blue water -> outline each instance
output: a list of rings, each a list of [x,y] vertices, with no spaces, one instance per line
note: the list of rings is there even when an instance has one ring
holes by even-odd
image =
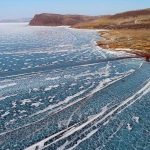
[[[96,41],[100,39],[98,32],[91,30],[84,30],[72,29],[65,27],[30,27],[26,24],[22,23],[18,24],[0,24],[0,150],[35,150],[39,149],[46,150],[128,150],[150,150],[150,113],[149,109],[150,103],[150,64],[143,60],[122,52],[114,52],[102,49],[96,46]]]

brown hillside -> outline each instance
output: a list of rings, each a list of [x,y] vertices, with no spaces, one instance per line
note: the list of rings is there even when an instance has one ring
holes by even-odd
[[[100,18],[93,21],[88,21],[90,22],[76,24],[74,27],[79,28],[88,28],[105,29],[150,29],[150,9],[147,9],[143,10],[131,11],[118,14],[109,16],[104,16]]]
[[[150,15],[150,9],[145,9],[143,10],[138,10],[125,12],[116,14],[111,16],[110,18],[117,19],[118,18],[122,18],[135,17],[142,16],[147,15],[145,16]]]

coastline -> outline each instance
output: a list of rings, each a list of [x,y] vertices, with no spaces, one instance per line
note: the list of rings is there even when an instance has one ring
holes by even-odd
[[[109,33],[114,32],[116,32],[117,33],[123,30],[127,32],[130,31],[130,29],[114,29],[116,30],[111,29],[107,29],[89,28],[79,28],[71,26],[63,25],[61,26],[47,26],[50,27],[67,28],[79,30],[86,31],[94,31],[98,33],[100,37],[100,40],[96,41],[95,40],[95,45],[100,48],[104,48],[102,49],[115,52],[124,52],[129,54],[134,55],[138,58],[144,58],[148,63],[150,60],[150,45],[149,47],[148,45],[146,50],[142,50],[144,49],[143,47],[139,49],[131,48],[133,47],[125,43],[130,40],[126,39],[123,33],[121,36],[122,37],[114,37],[117,36]],[[124,39],[123,43],[121,42],[120,42],[124,37]],[[134,45],[134,42],[133,44],[131,40],[130,43],[132,45]],[[139,42],[135,40],[137,39],[133,39],[136,41],[133,41],[137,43]],[[144,28],[143,30],[147,32],[146,28],[145,30]],[[133,28],[131,31],[133,32],[134,30]],[[137,31],[139,30],[135,30],[135,32]],[[44,24],[43,27],[45,27]],[[150,32],[150,31],[148,32],[149,34]],[[141,41],[141,42],[145,43],[142,41]],[[150,41],[146,42],[148,43]],[[31,26],[30,24],[29,26]],[[140,36],[139,38],[141,38]]]
[[[144,35],[140,37],[137,35],[135,36],[138,36],[137,40],[134,36],[134,35],[131,36],[129,35],[126,37],[125,33],[131,32],[133,34],[138,34],[136,33],[142,31],[135,30],[131,30],[125,29],[127,30],[104,30],[97,32],[100,34],[101,38],[98,42],[97,40],[97,45],[100,47],[110,51],[121,52],[125,52],[127,53],[136,55],[138,57],[145,58],[146,61],[150,61],[150,48],[148,44],[149,44],[149,39],[144,37],[146,35]],[[143,32],[147,32],[147,30],[143,30]],[[138,47],[139,47],[139,49],[135,48]],[[145,39],[146,41],[146,42],[144,41]]]

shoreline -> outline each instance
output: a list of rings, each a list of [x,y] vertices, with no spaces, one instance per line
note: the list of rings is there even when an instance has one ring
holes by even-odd
[[[112,46],[112,40],[111,43],[108,39],[114,38],[113,36],[109,35],[110,32],[113,31],[115,31],[111,29],[98,29],[94,28],[96,29],[82,28],[83,29],[79,28],[76,28],[71,26],[67,26],[66,24],[66,26],[62,25],[63,26],[47,26],[49,27],[68,28],[73,29],[85,31],[93,31],[98,33],[100,37],[101,38],[97,41],[95,41],[96,45],[97,46],[104,49],[105,50],[113,51],[114,52],[123,52],[137,56],[137,58],[143,58],[148,62],[150,62],[150,49],[149,47],[149,52],[147,51],[140,50],[136,49],[132,49],[129,45],[128,47],[123,44],[123,45],[120,46],[122,47],[118,47],[117,48],[116,43],[120,43],[118,42],[120,40],[117,36],[118,40],[118,41],[113,41],[113,45],[115,46]],[[116,32],[121,31],[121,30],[117,29],[119,30],[115,30]],[[127,31],[130,29],[123,29]],[[30,24],[29,26],[31,26]],[[43,27],[45,27],[44,25]]]
[[[130,41],[130,45],[127,44],[128,41],[129,40],[124,37],[126,36],[121,33],[123,35],[116,37],[115,36],[117,35],[113,34],[109,34],[112,32],[114,32],[114,30],[103,30],[98,32],[101,38],[100,40],[96,42],[98,46],[106,50],[117,52],[125,52],[131,54],[133,54],[140,58],[145,58],[145,59],[148,63],[150,60],[150,47],[147,48],[147,50],[142,50],[145,48],[141,49],[134,49],[132,48],[136,41],[138,43],[138,40],[134,39],[135,41],[133,42]],[[117,31],[117,33],[121,31],[122,30],[115,30],[116,33]],[[128,29],[125,30],[128,31]],[[135,32],[137,32],[136,30]]]

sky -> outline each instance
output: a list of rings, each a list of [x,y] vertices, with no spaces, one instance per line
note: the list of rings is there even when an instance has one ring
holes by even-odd
[[[11,19],[28,18],[32,18],[35,14],[44,13],[50,13],[69,14],[76,14],[95,15],[114,14],[120,12],[124,12],[122,11],[141,9],[146,8],[150,8],[150,0],[0,0],[0,19]]]

